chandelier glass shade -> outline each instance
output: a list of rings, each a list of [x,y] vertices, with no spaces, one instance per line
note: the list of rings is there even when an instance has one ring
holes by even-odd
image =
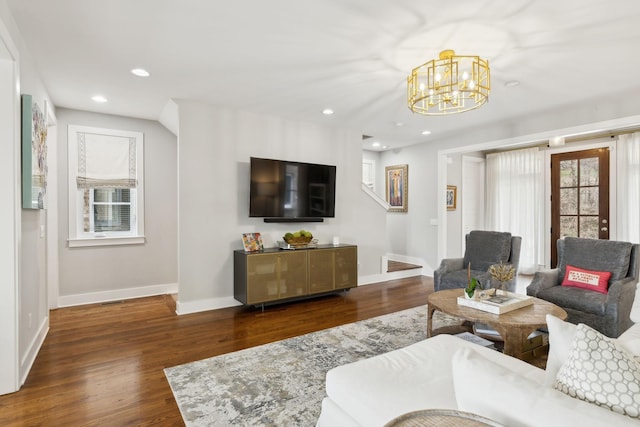
[[[488,61],[476,56],[457,56],[453,50],[445,50],[440,52],[439,59],[432,60],[412,70],[411,75],[407,77],[407,92],[408,106],[413,112],[426,115],[443,115],[464,112],[477,108],[487,102],[490,89],[490,71]]]

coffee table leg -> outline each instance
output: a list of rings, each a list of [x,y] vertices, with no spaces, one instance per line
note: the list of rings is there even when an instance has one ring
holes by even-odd
[[[427,338],[428,338],[432,337],[433,333],[433,315],[435,311],[435,307],[433,307],[429,304],[426,306],[428,307],[427,324]]]
[[[523,358],[524,351],[523,349],[524,343],[531,333],[535,331],[536,327],[532,327],[528,328],[496,328],[500,333],[504,339],[504,354],[515,357],[519,359]]]

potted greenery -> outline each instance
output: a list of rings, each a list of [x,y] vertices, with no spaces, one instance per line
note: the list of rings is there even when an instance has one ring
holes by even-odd
[[[473,279],[470,279],[467,286],[464,291],[466,299],[474,299],[475,293],[479,285],[479,283],[476,278],[471,278]]]

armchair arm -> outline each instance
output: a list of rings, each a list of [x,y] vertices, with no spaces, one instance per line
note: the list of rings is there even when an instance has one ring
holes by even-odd
[[[605,304],[605,317],[609,319],[609,329],[603,332],[610,337],[616,337],[633,325],[633,323],[630,318],[630,314],[635,296],[637,279],[632,277],[628,277],[611,283],[608,289],[607,300]]]
[[[530,296],[537,297],[539,292],[545,289],[547,289],[558,285],[559,269],[551,269],[549,270],[544,270],[536,272],[533,279],[526,289],[526,293]]]
[[[452,258],[448,259],[443,259],[440,264],[440,265],[434,272],[434,287],[435,291],[440,290],[440,284],[442,276],[452,271],[461,270],[463,269],[463,258]]]

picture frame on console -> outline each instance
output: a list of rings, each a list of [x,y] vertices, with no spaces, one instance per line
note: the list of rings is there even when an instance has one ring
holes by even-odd
[[[408,164],[401,165],[387,166],[385,169],[385,194],[387,203],[390,205],[389,212],[408,212]]]

